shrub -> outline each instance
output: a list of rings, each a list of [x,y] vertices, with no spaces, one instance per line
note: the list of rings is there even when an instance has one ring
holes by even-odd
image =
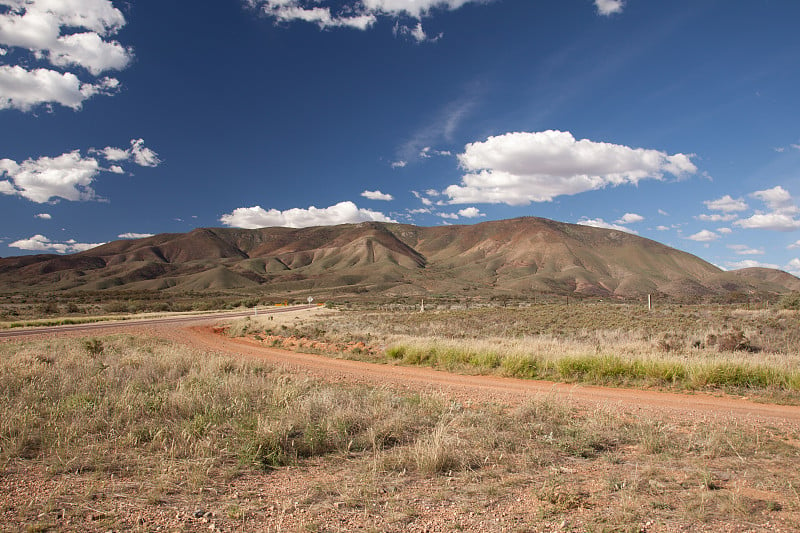
[[[789,294],[782,296],[778,303],[779,308],[784,309],[796,310],[800,310],[800,293],[794,292]]]

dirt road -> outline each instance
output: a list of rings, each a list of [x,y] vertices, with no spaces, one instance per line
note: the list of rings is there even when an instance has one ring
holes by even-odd
[[[125,322],[111,322],[13,331],[14,337],[52,335],[76,335],[91,332],[106,333],[127,332],[161,336],[205,350],[236,356],[257,358],[288,369],[331,381],[363,383],[400,389],[442,393],[464,402],[495,401],[516,404],[536,396],[555,397],[589,406],[609,406],[630,412],[643,411],[660,411],[670,415],[681,414],[690,417],[728,418],[800,426],[800,406],[771,405],[723,395],[717,396],[701,393],[669,393],[646,390],[612,388],[547,382],[490,376],[470,376],[453,374],[428,368],[387,365],[345,360],[266,347],[252,339],[224,337],[214,331],[213,325],[223,320],[252,314],[242,312],[200,316]],[[299,306],[288,308],[271,308],[263,313],[301,312],[315,306]]]
[[[465,402],[489,400],[515,404],[536,396],[556,397],[584,404],[618,406],[627,410],[659,410],[699,417],[729,417],[800,425],[800,407],[759,403],[728,396],[714,396],[706,394],[687,394],[566,384],[490,376],[473,376],[461,375],[420,367],[394,366],[338,359],[319,355],[300,353],[266,347],[253,340],[245,338],[228,338],[215,333],[211,326],[195,326],[182,329],[183,341],[199,348],[234,355],[258,358],[286,368],[329,380],[354,382],[433,392],[441,392]]]

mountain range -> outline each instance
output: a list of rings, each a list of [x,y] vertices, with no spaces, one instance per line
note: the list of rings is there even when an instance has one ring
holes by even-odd
[[[780,294],[800,290],[800,279],[782,271],[759,268],[725,271],[695,256],[633,234],[530,217],[463,225],[429,227],[375,222],[295,229],[280,227],[254,229],[202,228],[180,234],[161,234],[140,239],[115,241],[72,255],[34,255],[0,258],[0,291],[108,290],[219,291],[234,289],[267,294],[324,294],[358,292],[393,297],[437,295],[483,296],[492,295],[522,296],[542,293],[627,298],[655,293],[683,299],[731,294]]]

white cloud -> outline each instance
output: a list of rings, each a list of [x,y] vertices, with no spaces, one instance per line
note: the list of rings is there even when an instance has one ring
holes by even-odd
[[[790,146],[795,149],[800,150],[800,144],[791,144]]]
[[[791,194],[780,186],[777,186],[770,189],[755,192],[750,195],[764,202],[773,212],[784,214],[795,214],[800,211],[793,201]]]
[[[231,213],[222,215],[219,221],[228,226],[251,229],[270,226],[299,227],[322,226],[370,221],[389,222],[396,222],[382,213],[357,207],[353,202],[345,201],[326,208],[317,208],[312,206],[307,209],[296,208],[280,211],[275,209],[265,210],[259,206],[238,208]]]
[[[730,234],[732,233],[732,229],[727,227],[721,227],[717,229],[717,232],[720,234]]]
[[[576,222],[576,224],[593,227],[621,231],[633,234],[638,234],[637,232],[627,227],[606,222],[601,218],[589,219],[584,217],[580,220]]]
[[[106,160],[114,162],[123,161],[127,161],[130,157],[130,150],[112,147],[107,147],[100,151],[102,153]]]
[[[419,192],[411,190],[412,194],[423,203],[423,205],[427,206],[431,206],[434,204],[433,203],[430,199],[423,196],[419,193]],[[425,193],[428,194],[429,191]]]
[[[109,95],[115,92],[119,84],[118,80],[111,78],[104,78],[95,83],[82,83],[77,76],[70,72],[62,73],[52,70],[41,68],[33,70],[27,70],[20,66],[0,65],[0,109],[17,109],[23,111],[28,111],[41,104],[56,103],[75,110],[79,110],[85,100],[96,95]]]
[[[373,191],[366,190],[361,193],[361,196],[371,200],[390,201],[394,199],[391,194],[383,193],[379,190]]]
[[[453,154],[447,150],[440,150],[432,149],[429,145],[420,150],[418,156],[423,159],[428,159],[434,156],[450,156]]]
[[[762,255],[766,252],[762,249],[754,249],[747,245],[741,244],[732,244],[726,246],[732,250],[738,255]]]
[[[662,179],[666,172],[679,177],[697,172],[697,168],[691,161],[691,155],[680,154],[670,155],[663,152],[587,140],[576,140],[571,133],[550,130],[539,132],[515,132],[489,138],[485,141],[468,144],[464,153],[458,156],[462,168],[470,172],[463,176],[461,184],[448,186],[444,192],[450,199],[450,203],[505,203],[511,205],[526,205],[532,202],[545,202],[561,195],[569,195],[624,184],[635,184],[644,179]]]
[[[437,217],[438,216],[444,219],[456,220],[459,219],[459,215],[455,213],[437,213]]]
[[[645,220],[645,217],[635,213],[625,213],[621,218],[616,221],[617,223],[622,224],[626,224],[637,223]]]
[[[18,195],[37,203],[45,203],[54,198],[60,198],[72,201],[95,199],[95,192],[91,186],[100,169],[97,161],[93,158],[82,157],[78,149],[53,158],[41,157],[37,160],[29,159],[20,164],[8,159],[0,159],[0,177],[9,177],[10,181],[0,182],[10,184],[11,187],[0,187],[0,192],[11,195]]]
[[[695,218],[702,221],[711,222],[727,222],[738,219],[738,215],[734,214],[703,214],[695,216]]]
[[[743,228],[750,229],[762,229],[778,231],[791,231],[800,229],[800,220],[796,220],[790,215],[778,213],[771,213],[765,214],[761,213],[757,213],[746,219],[739,220],[733,223]]]
[[[707,206],[707,208],[713,211],[722,211],[728,213],[747,210],[748,206],[744,200],[740,198],[738,199],[733,199],[730,195],[726,195],[718,199],[706,201],[702,202]]]
[[[787,246],[787,249],[793,249],[800,248],[800,240],[799,240],[794,243]]]
[[[147,233],[137,233],[129,232],[127,233],[118,234],[118,238],[123,239],[137,239],[151,237],[155,234]]]
[[[26,50],[30,55],[20,58],[20,64],[0,66],[0,109],[11,108],[27,111],[40,104],[58,104],[74,109],[80,109],[83,101],[98,94],[112,94],[119,84],[115,78],[104,78],[93,83],[82,83],[75,72],[60,72],[44,68],[29,69],[22,66],[34,62],[46,62],[52,66],[65,69],[76,67],[82,68],[95,77],[109,70],[121,70],[128,66],[133,56],[132,49],[110,39],[126,22],[122,13],[108,0],[0,0],[6,11],[0,15],[0,45]]]
[[[144,142],[141,138],[139,139],[131,140],[131,149],[130,149],[134,162],[138,165],[145,167],[157,167],[161,162],[156,153],[152,150],[144,146]]]
[[[658,231],[668,231],[670,228],[668,226],[660,225],[656,227],[657,232]]]
[[[64,242],[55,242],[40,234],[37,234],[29,238],[18,240],[9,244],[8,246],[28,251],[49,251],[62,254],[80,252],[99,246],[106,243],[79,243],[73,240],[69,240]]]
[[[785,266],[785,270],[791,273],[796,276],[800,276],[800,259],[794,258]]]
[[[624,5],[624,0],[593,0],[599,14],[606,16],[622,12]]]
[[[157,153],[151,149],[144,146],[144,139],[131,139],[130,148],[125,149],[114,147],[106,147],[101,150],[92,150],[92,152],[100,154],[108,161],[113,162],[119,162],[131,160],[140,166],[147,167],[156,167],[162,162],[159,158]],[[113,165],[109,170],[116,173],[122,173],[123,171],[120,166]]]
[[[658,209],[658,214],[664,216],[669,216],[669,213],[662,209]]]
[[[391,163],[391,167],[394,168],[402,168],[406,166],[407,166],[407,161],[401,160],[397,161],[395,161]]]
[[[748,259],[736,262],[725,262],[726,267],[733,269],[756,268],[762,268],[781,269],[777,264],[764,263],[757,261]]]
[[[458,215],[465,218],[472,218],[485,217],[486,215],[480,212],[479,208],[473,207],[468,207],[458,211]]]
[[[124,173],[123,169],[116,164],[107,169],[102,168],[96,158],[82,155],[78,149],[55,157],[42,156],[37,159],[28,159],[21,163],[8,159],[0,159],[0,194],[20,196],[37,203],[44,203],[58,198],[73,201],[98,199],[92,185],[99,172]],[[107,157],[118,157],[121,152],[142,166],[154,166],[160,163],[156,153],[144,146],[142,139],[131,140],[131,148],[127,151],[114,148],[107,148],[103,150],[90,149],[89,153],[99,153]]]
[[[748,218],[736,221],[734,224],[743,228],[752,229],[762,229],[778,231],[791,231],[800,229],[800,221],[794,218],[800,211],[790,193],[780,186],[773,187],[773,188],[754,192],[750,196],[758,199],[767,205],[771,212],[766,213],[758,211]]]
[[[279,22],[287,23],[295,21],[300,21],[315,24],[322,29],[341,27],[363,30],[367,30],[376,24],[379,18],[401,19],[409,17],[418,21],[414,26],[396,23],[393,30],[396,35],[407,35],[419,42],[438,40],[441,35],[430,39],[422,27],[420,19],[429,15],[433,9],[454,10],[468,3],[481,3],[487,0],[352,0],[341,2],[330,0],[246,0],[247,4]]]
[[[702,230],[688,237],[688,239],[698,242],[710,242],[719,239],[720,235],[712,231],[708,230]]]
[[[443,33],[440,33],[434,37],[429,37],[422,27],[422,23],[418,22],[414,27],[400,24],[398,21],[393,28],[393,32],[395,36],[401,35],[413,38],[417,43],[430,42],[435,42],[443,37]]]
[[[416,208],[418,209],[412,209],[408,210],[409,215],[410,214],[430,214],[431,210],[427,208]]]
[[[52,216],[48,213],[39,213],[35,215],[34,214],[35,218],[46,220],[51,220],[52,218]]]

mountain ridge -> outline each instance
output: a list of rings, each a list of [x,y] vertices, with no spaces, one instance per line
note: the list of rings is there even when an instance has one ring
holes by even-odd
[[[633,234],[533,217],[527,217],[465,225],[425,227],[394,223],[372,222],[303,228],[272,227],[255,229],[199,228],[186,233],[166,233],[140,239],[115,241],[72,255],[49,254],[0,258],[0,290],[46,289],[51,290],[199,290],[256,289],[262,292],[296,292],[340,289],[394,295],[421,295],[437,293],[467,295],[551,293],[627,298],[655,292],[675,297],[699,297],[735,293],[765,293],[780,294],[800,289],[800,279],[782,271],[759,268],[727,272],[691,254]]]

